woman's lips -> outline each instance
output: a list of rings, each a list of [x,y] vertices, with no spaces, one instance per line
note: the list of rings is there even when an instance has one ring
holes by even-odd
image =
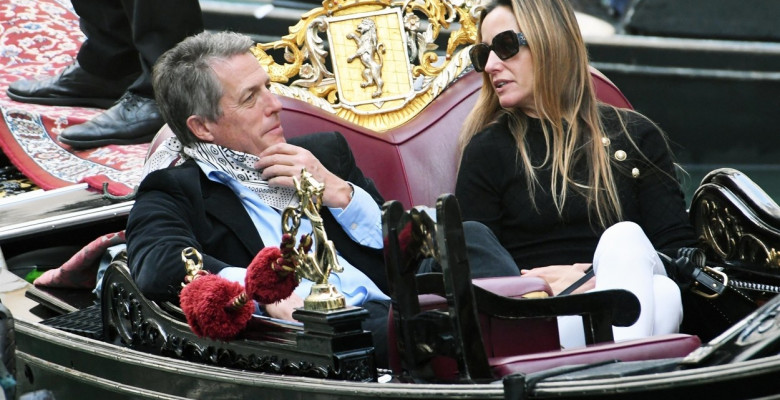
[[[494,89],[498,90],[502,88],[509,83],[511,82],[507,80],[496,80],[493,82],[494,88]]]

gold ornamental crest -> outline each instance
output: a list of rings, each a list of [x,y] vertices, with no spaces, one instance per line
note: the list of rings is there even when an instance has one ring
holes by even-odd
[[[399,9],[388,9],[382,11],[356,14],[328,19],[328,37],[331,50],[331,60],[336,75],[340,77],[337,81],[338,92],[342,107],[348,107],[358,113],[374,113],[382,110],[386,111],[401,108],[405,102],[415,96],[412,84],[412,75],[405,44],[406,38]]]
[[[321,7],[306,12],[288,34],[274,42],[257,44],[250,50],[270,75],[273,93],[304,101],[351,122],[378,132],[383,132],[402,125],[416,116],[469,66],[468,48],[476,41],[476,17],[483,7],[479,1],[465,0],[324,0]],[[445,31],[447,35],[446,48],[436,41]]]

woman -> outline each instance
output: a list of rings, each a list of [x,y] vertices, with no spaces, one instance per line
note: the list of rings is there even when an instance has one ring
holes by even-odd
[[[596,277],[579,290],[624,288],[636,294],[641,304],[641,316],[633,326],[613,329],[616,340],[676,332],[683,316],[679,289],[667,276],[656,249],[674,255],[678,248],[696,243],[665,137],[651,121],[632,111],[616,109],[598,102],[592,85],[586,51],[573,10],[566,0],[499,0],[485,9],[480,20],[479,44],[470,51],[473,67],[483,73],[483,86],[477,105],[468,117],[460,138],[461,159],[456,188],[464,219],[482,222],[493,231],[524,275],[544,277],[557,293],[578,279],[592,263]],[[578,322],[579,317],[561,319],[562,344],[569,346],[583,343],[579,329],[566,325]]]

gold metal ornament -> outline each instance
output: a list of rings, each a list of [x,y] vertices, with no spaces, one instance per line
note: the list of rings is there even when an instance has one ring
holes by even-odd
[[[351,122],[380,133],[402,125],[412,119],[464,71],[470,63],[467,48],[476,42],[478,12],[483,7],[479,1],[467,0],[324,0],[321,7],[305,13],[288,34],[274,42],[258,44],[250,50],[268,73],[272,82],[271,89],[274,93],[302,100]],[[437,55],[435,41],[442,29],[457,27],[451,31],[444,57]]]
[[[767,258],[767,265],[768,265],[770,269],[780,269],[780,252],[773,248],[772,247],[769,251]]]
[[[740,219],[738,213],[732,212],[730,206],[722,204],[717,199],[704,199],[701,204],[696,220],[700,222],[695,226],[701,226],[700,240],[708,245],[717,257],[726,260],[735,260],[761,266],[772,273],[780,267],[780,255],[777,250],[760,237],[746,232]]]
[[[365,88],[375,86],[376,90],[370,94],[372,98],[377,98],[381,96],[384,85],[382,77],[382,69],[384,65],[383,56],[385,53],[385,44],[378,40],[376,24],[371,18],[367,17],[362,19],[354,31],[347,34],[345,38],[354,40],[357,47],[356,52],[347,57],[347,62],[352,63],[355,59],[359,59],[363,67],[362,76],[363,80],[360,84],[360,88]]]
[[[282,232],[294,238],[297,234],[301,218],[305,216],[311,223],[313,233],[304,235],[300,240],[303,245],[294,250],[296,254],[296,275],[298,279],[304,278],[314,282],[310,294],[304,301],[304,309],[308,310],[325,311],[340,309],[346,306],[346,299],[333,285],[328,282],[328,278],[331,272],[343,272],[343,268],[339,265],[335,248],[332,242],[327,238],[322,217],[319,212],[322,202],[322,197],[325,185],[315,180],[312,175],[303,168],[300,179],[294,177],[295,188],[300,201],[298,207],[287,207],[282,214]]]
[[[188,247],[181,251],[181,259],[185,266],[186,273],[185,274],[184,282],[182,282],[182,287],[206,273],[203,267],[202,256],[196,248]]]

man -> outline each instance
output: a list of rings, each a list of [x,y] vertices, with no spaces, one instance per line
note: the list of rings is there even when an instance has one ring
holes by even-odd
[[[86,123],[66,128],[59,136],[60,141],[78,149],[95,147],[111,144],[130,144],[150,141],[164,123],[153,98],[151,70],[158,57],[186,37],[204,29],[198,0],[73,0],[72,4],[80,19],[81,28],[86,37],[77,55],[77,60],[58,75],[44,80],[25,80],[14,82],[6,89],[9,98],[22,102],[50,105],[109,108]]]
[[[381,291],[387,287],[383,264],[380,205],[382,199],[372,182],[358,169],[344,138],[338,133],[319,134],[286,142],[279,119],[280,103],[269,90],[269,77],[249,51],[253,43],[246,35],[224,33],[203,33],[187,39],[162,56],[155,67],[154,86],[161,113],[181,143],[187,160],[180,166],[150,173],[141,184],[127,226],[129,261],[134,276],[141,290],[152,299],[176,300],[184,274],[180,250],[192,246],[202,253],[206,270],[243,283],[244,269],[264,246],[279,246],[281,235],[281,211],[290,201],[294,177],[304,168],[325,186],[321,212],[329,239],[333,241],[345,272],[339,275],[340,289],[350,305],[362,305],[371,315],[365,327],[375,333],[375,343],[385,343],[388,297]],[[294,308],[302,306],[303,290],[298,290],[291,297],[277,304],[264,305],[263,309],[269,316],[291,320]],[[378,360],[386,360],[383,346],[377,345]],[[260,170],[252,179],[242,180],[243,175]]]
[[[331,275],[331,280],[345,296],[349,305],[361,305],[371,314],[363,328],[372,332],[379,366],[386,365],[386,340],[388,307],[387,284],[382,251],[381,206],[383,200],[372,181],[360,171],[344,138],[336,132],[316,134],[285,140],[279,117],[281,103],[269,90],[269,77],[249,51],[253,43],[247,36],[226,32],[204,32],[185,40],[161,57],[154,69],[154,88],[162,115],[178,139],[162,146],[184,154],[185,162],[179,166],[151,172],[141,183],[128,221],[127,236],[129,263],[135,280],[146,296],[155,300],[176,300],[185,274],[180,250],[194,246],[202,255],[205,270],[242,283],[246,267],[264,246],[279,246],[281,238],[281,212],[292,200],[293,177],[299,177],[303,167],[325,186],[320,210],[328,238],[333,242],[345,272]],[[292,320],[292,311],[301,305],[309,287],[303,282],[291,297],[276,304],[263,305],[264,312],[273,317]],[[476,265],[488,265],[496,275],[510,275],[494,268],[493,256],[501,253],[475,240],[468,250],[485,254]],[[309,230],[308,220],[302,219],[299,235]],[[510,257],[504,263],[518,272]]]

